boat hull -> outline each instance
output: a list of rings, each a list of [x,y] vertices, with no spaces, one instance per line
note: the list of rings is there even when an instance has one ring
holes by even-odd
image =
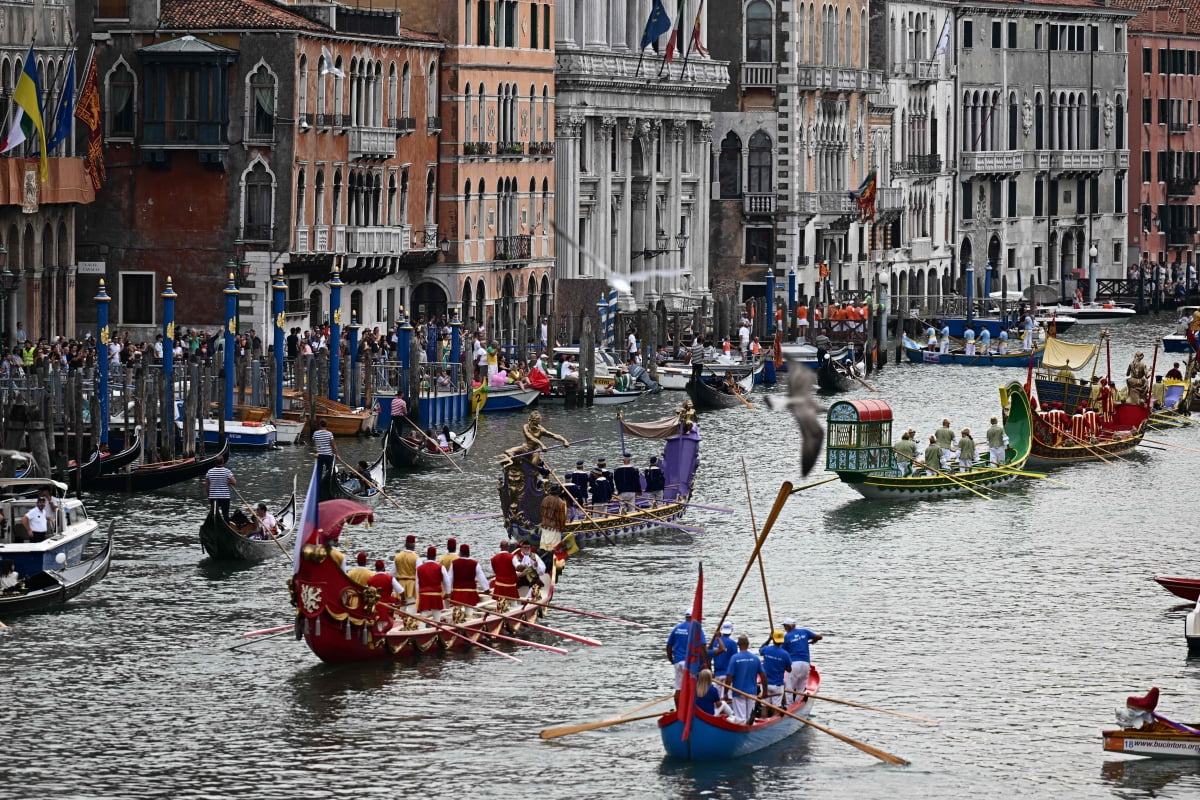
[[[1183,578],[1162,576],[1153,578],[1158,584],[1171,593],[1183,599],[1194,602],[1200,599],[1200,579]]]
[[[687,507],[684,502],[668,502],[652,508],[616,512],[620,505],[615,502],[609,505],[615,513],[608,513],[591,509],[588,515],[568,522],[563,536],[572,535],[577,546],[583,548],[630,543],[646,535],[670,526],[662,523],[673,523],[683,517]],[[540,530],[536,527],[529,527],[515,521],[508,524],[509,537],[514,540],[540,546]]]
[[[1152,757],[1185,758],[1200,758],[1200,736],[1176,730],[1148,730],[1122,729],[1102,731],[1103,749],[1107,751]]]
[[[469,427],[458,433],[451,434],[455,444],[450,452],[434,451],[429,449],[429,444],[415,435],[401,436],[402,425],[398,419],[388,435],[386,450],[389,464],[398,469],[422,470],[453,466],[457,462],[462,462],[466,457],[475,440],[478,426],[478,417],[476,416]],[[413,426],[409,425],[409,430],[411,434]]]
[[[156,466],[138,468],[95,477],[88,482],[87,489],[95,492],[112,491],[138,492],[154,490],[202,476],[221,459],[227,458],[229,448],[227,442],[216,454],[200,459],[193,458]]]
[[[1122,324],[1130,320],[1136,313],[1133,308],[1124,306],[1105,307],[1100,305],[1085,305],[1081,307],[1068,306],[1046,307],[1039,308],[1039,313],[1043,315],[1057,314],[1074,318],[1077,324],[1084,325],[1109,325]]]
[[[274,540],[249,539],[210,512],[200,527],[200,543],[205,553],[214,560],[229,561],[258,561],[277,557],[281,552],[290,553],[295,535],[295,495],[293,494],[287,504],[275,515],[279,532]]]
[[[539,399],[540,393],[534,389],[523,390],[518,387],[511,388],[489,389],[486,400],[481,410],[485,412],[497,412],[518,410],[523,409],[531,405]]]
[[[946,353],[932,352],[915,345],[911,343],[905,345],[905,352],[909,362],[927,364],[954,364],[967,366],[1000,367],[1011,367],[1028,368],[1031,357],[1031,352],[1021,352],[1002,354],[993,353],[985,355],[980,354],[972,356],[954,352]],[[1044,352],[1044,347],[1032,351],[1033,366],[1040,365]]]
[[[28,580],[29,590],[22,593],[0,594],[0,615],[34,612],[58,607],[81,594],[87,589],[104,578],[108,573],[113,555],[113,541],[115,522],[111,522],[109,527],[108,538],[101,552],[91,558],[62,569],[49,569],[37,574],[31,574]]]
[[[798,720],[781,716],[759,721],[752,725],[737,725],[695,709],[688,739],[683,739],[684,724],[675,711],[662,715],[658,723],[664,749],[669,757],[696,761],[719,760],[738,758],[768,747],[792,735],[806,725]],[[807,717],[815,700],[811,698],[803,698],[789,706],[787,710],[796,716]],[[810,670],[807,691],[815,694],[819,688],[820,677],[815,667]]]
[[[910,500],[916,498],[936,498],[960,496],[980,492],[981,488],[1002,486],[1011,483],[1018,477],[1015,473],[991,468],[978,468],[965,472],[948,473],[953,479],[938,475],[915,477],[892,476],[858,473],[843,473],[838,475],[844,482],[864,497],[871,500]],[[1005,464],[1008,469],[1021,469],[1022,463]]]

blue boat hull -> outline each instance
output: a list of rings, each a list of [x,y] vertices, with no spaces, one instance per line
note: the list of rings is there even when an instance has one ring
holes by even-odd
[[[1027,368],[1030,362],[1030,352],[970,356],[963,353],[945,353],[931,352],[922,348],[905,345],[905,351],[909,361],[916,363],[937,364],[959,364],[969,366],[1016,367]],[[1033,352],[1033,366],[1040,365],[1044,352],[1044,348],[1039,348]]]
[[[1173,353],[1190,353],[1192,348],[1188,342],[1186,336],[1180,335],[1163,336],[1162,342],[1164,352]]]
[[[537,400],[539,395],[536,391],[507,392],[499,389],[499,392],[489,391],[482,411],[489,412],[520,410],[527,407]]]
[[[750,725],[737,725],[695,710],[688,740],[683,740],[683,723],[673,711],[659,719],[660,734],[667,756],[695,761],[730,759],[744,756],[772,745],[790,736],[805,725],[800,721],[786,717],[776,717]],[[805,698],[788,707],[788,711],[799,716],[807,716],[815,699]],[[808,693],[817,693],[821,677],[814,666],[810,672],[807,688]]]

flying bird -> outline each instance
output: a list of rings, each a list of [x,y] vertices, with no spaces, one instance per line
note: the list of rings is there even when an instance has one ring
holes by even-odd
[[[801,468],[803,476],[807,476],[816,464],[824,437],[824,431],[817,417],[818,407],[815,397],[814,388],[816,373],[795,357],[786,356],[788,363],[788,395],[786,401],[772,396],[768,400],[772,407],[778,410],[787,409],[795,418],[800,429],[802,439],[801,450]]]
[[[649,280],[656,277],[671,277],[690,274],[690,270],[683,269],[669,270],[650,270],[634,272],[627,274],[615,271],[608,267],[605,261],[591,252],[583,248],[568,234],[556,225],[552,224],[553,231],[573,248],[577,250],[594,264],[599,277],[603,278],[611,287],[621,293],[627,294],[632,293],[632,284]]]

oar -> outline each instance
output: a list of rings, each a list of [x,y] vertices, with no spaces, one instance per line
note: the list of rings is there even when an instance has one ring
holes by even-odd
[[[609,515],[621,518],[645,520],[653,524],[681,530],[692,533],[705,533],[703,529],[662,520],[656,517],[650,516],[639,517],[632,514],[611,513]],[[634,503],[617,498],[617,502],[623,505],[634,509],[637,511],[646,511],[654,509],[639,507]]]
[[[803,486],[790,489],[790,493],[793,494],[840,479],[839,476],[835,476],[817,481]]]
[[[288,626],[288,630],[286,630],[267,635],[254,639],[236,644],[228,648],[230,650],[236,649],[261,642],[279,637],[289,633],[294,626]]]
[[[247,638],[254,637],[266,634],[276,633],[281,631],[294,629],[295,625],[294,623],[289,623],[289,624],[271,628],[248,632],[241,634],[242,638]]]
[[[435,453],[443,455],[460,473],[464,473],[462,469],[449,454],[442,450],[439,444],[425,433],[426,432],[413,422],[406,416],[400,417],[408,423],[428,442],[435,448]]]
[[[497,617],[519,623],[537,630],[541,630],[555,635],[591,646],[602,646],[600,641],[580,636],[529,621],[513,615],[503,614],[495,611],[449,599],[450,603],[474,610],[486,616],[490,614]]]
[[[1050,425],[1051,430],[1060,433],[1088,451],[1105,463],[1109,464],[1113,463],[1099,451],[1080,438],[1064,428],[1059,427],[1054,425]],[[1108,457],[1123,461],[1127,460],[1115,454],[1109,453]]]
[[[828,702],[874,711],[933,724],[940,724],[939,720],[889,710],[858,703],[828,697],[804,692],[803,696],[812,698]]]
[[[567,607],[545,603],[538,603],[526,601],[526,605],[534,605],[548,609],[562,611],[605,620],[631,626],[644,627],[649,627],[648,625],[606,615],[591,612],[587,612]],[[493,592],[481,592],[481,594],[497,597]]]
[[[491,652],[518,663],[522,663],[520,659],[516,657],[498,650],[473,639],[459,632],[446,624],[435,621],[429,618],[407,612],[397,606],[379,603],[401,615],[426,623],[432,628],[449,634],[487,651]],[[400,634],[384,634],[396,636]]]
[[[767,703],[756,696],[737,689],[724,683],[714,680],[713,684],[723,687],[735,693],[757,701],[764,707],[782,715],[792,718],[855,747],[883,761],[897,765],[908,765],[908,761],[845,735],[836,732],[801,716],[797,715],[777,706]]]
[[[765,566],[760,552],[756,558],[758,564],[768,619],[768,627],[770,631],[774,632],[773,616],[770,603],[765,572]],[[758,529],[755,519],[748,477],[748,472],[744,457],[741,457],[741,461],[748,507],[754,537],[757,543],[758,535]]]
[[[231,484],[232,489],[250,513],[251,517],[259,527],[262,527],[252,507],[245,499],[237,488]],[[273,541],[275,542],[285,557],[290,561],[292,560],[292,554],[288,553],[287,551],[279,541],[277,536],[272,534],[264,529],[264,533]]]
[[[611,545],[616,545],[612,539],[597,523],[574,495],[567,488],[552,470],[548,470],[548,473],[559,486],[565,496],[569,497],[574,505],[584,516],[593,527],[604,536],[605,540]]]
[[[1200,453],[1200,451],[1193,448],[1189,448],[1161,441],[1157,440],[1152,440],[1143,438],[1142,441],[1149,443],[1182,450],[1195,453]]]
[[[453,515],[449,517],[449,521],[466,521],[484,519],[494,518],[502,516],[502,512],[494,512],[492,513],[469,514],[463,515]]]
[[[967,489],[978,496],[990,501],[994,499],[973,488],[969,484],[935,468],[929,467],[923,462],[902,453],[899,453],[902,457],[907,459],[915,465],[923,468],[930,469],[936,474],[950,480],[954,483]],[[996,491],[993,488],[989,491]],[[999,495],[1004,493],[997,492]]]
[[[719,631],[728,615],[737,596],[766,539],[774,525],[793,490],[792,484],[788,481],[783,481],[772,509],[757,539],[755,547],[747,563],[731,597],[715,629]]]
[[[989,465],[985,468],[1007,472],[1020,476],[1044,480],[1069,488],[1073,488],[1070,484],[1050,478],[1046,475],[1041,473],[1023,471],[1003,465]]]
[[[543,453],[552,450],[592,441],[591,437],[583,439],[572,441],[567,444],[554,445],[549,447],[518,453],[511,458],[515,459],[536,453]],[[504,456],[497,456],[493,459],[500,459]]]
[[[703,510],[729,514],[734,512],[734,510],[729,508],[709,506],[692,503],[681,503],[680,505],[690,508],[695,508]]]
[[[409,513],[408,510],[401,506],[383,490],[382,486],[378,486],[339,456],[335,455],[338,461],[359,478],[364,484],[364,486],[375,486],[377,492],[399,510],[404,513]],[[336,481],[336,477],[331,474],[327,479]]]
[[[541,731],[539,735],[541,739],[546,740],[586,731],[592,730],[661,717],[663,713],[655,713],[629,717],[613,718],[585,724],[545,729]]]

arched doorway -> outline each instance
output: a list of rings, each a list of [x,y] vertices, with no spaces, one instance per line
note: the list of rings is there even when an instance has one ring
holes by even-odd
[[[960,246],[959,257],[959,265],[963,272],[963,276],[961,280],[955,280],[956,288],[959,294],[965,294],[965,286],[962,281],[965,280],[965,274],[968,265],[973,265],[974,258],[972,242],[970,238],[964,238]]]
[[[323,301],[322,293],[318,289],[314,289],[310,292],[309,299],[309,327],[314,330],[321,326],[324,320]]]
[[[547,275],[543,275],[541,280],[540,301],[539,316],[548,318],[549,314],[550,285]]]
[[[498,311],[500,342],[509,343],[515,340],[515,292],[514,283],[511,275],[506,275],[503,281],[499,308]]]
[[[413,289],[411,302],[413,315],[421,316],[426,320],[433,320],[441,318],[447,311],[448,298],[441,286],[435,283],[427,281],[419,284]],[[469,293],[469,282],[464,290]]]
[[[487,298],[486,285],[482,279],[478,279],[476,286],[475,301],[476,305],[474,318],[478,327],[488,328],[488,321],[485,316],[486,312],[486,302]],[[489,334],[495,333],[489,330]]]
[[[472,282],[469,278],[464,281],[461,297],[461,309],[460,316],[462,317],[461,321],[466,325],[470,333],[474,333],[476,329],[470,326],[470,318],[473,312],[472,305]]]

